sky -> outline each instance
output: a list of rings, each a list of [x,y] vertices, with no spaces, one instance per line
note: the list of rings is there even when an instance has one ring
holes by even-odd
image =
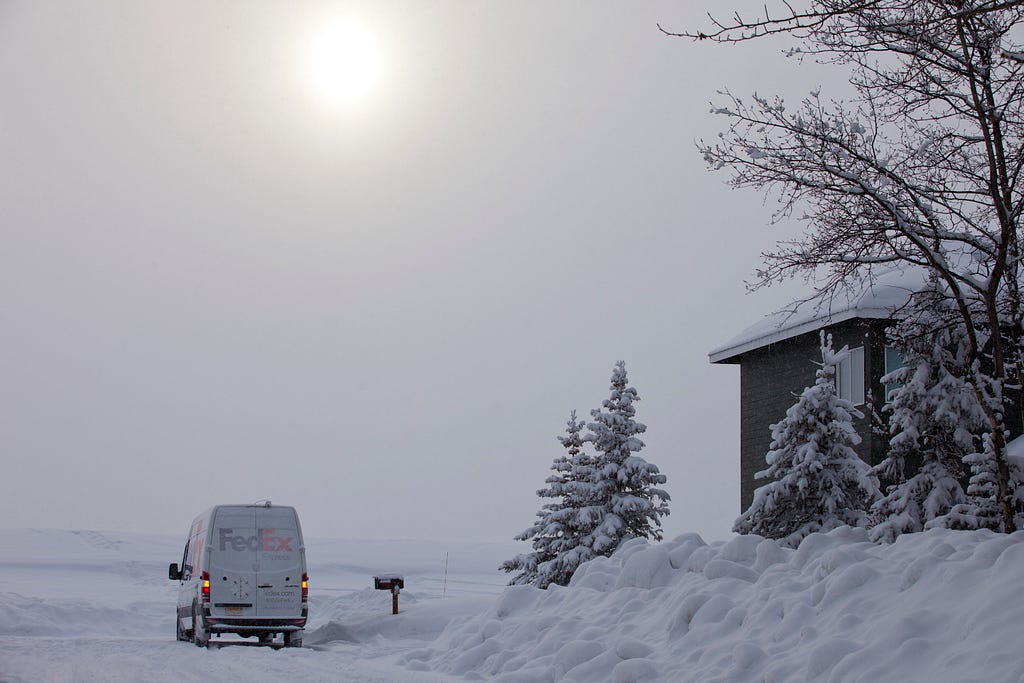
[[[726,538],[739,511],[738,368],[710,365],[706,353],[791,298],[779,291],[745,292],[760,255],[791,228],[768,225],[775,200],[725,186],[726,176],[708,172],[695,146],[725,125],[708,110],[717,90],[803,94],[836,75],[782,57],[780,43],[720,46],[664,36],[658,29],[696,27],[706,8],[691,2],[129,2],[67,3],[0,0],[0,378],[0,526],[184,533],[194,515],[212,504],[269,499],[298,507],[307,537],[508,540],[531,524],[571,409],[585,417],[605,399],[614,362],[622,359],[640,396],[636,418],[648,426],[641,454],[667,474],[672,513],[663,522],[666,539],[693,530],[710,539]],[[357,27],[374,51],[349,60],[363,82],[332,92],[310,54],[336,23]]]

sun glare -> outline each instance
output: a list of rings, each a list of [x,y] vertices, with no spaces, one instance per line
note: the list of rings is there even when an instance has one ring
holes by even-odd
[[[376,39],[366,27],[351,21],[335,20],[315,30],[309,44],[307,55],[307,74],[310,86],[316,95],[330,104],[341,106],[358,104],[367,100],[380,88],[383,72],[383,58]]]

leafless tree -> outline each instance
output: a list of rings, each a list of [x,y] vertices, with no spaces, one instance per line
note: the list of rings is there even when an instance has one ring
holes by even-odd
[[[1024,50],[1019,43],[1024,27],[1024,1],[984,0],[810,0],[802,10],[785,3],[779,12],[751,18],[710,19],[704,30],[663,31],[670,35],[730,44],[785,33],[797,39],[791,53],[835,65],[849,75],[854,95],[844,101],[828,100],[815,91],[792,109],[781,98],[756,95],[746,100],[726,91],[712,109],[729,122],[717,141],[699,146],[710,168],[729,171],[732,186],[763,190],[780,198],[776,220],[797,216],[808,226],[799,239],[780,242],[765,257],[754,286],[770,285],[797,274],[814,280],[821,297],[863,285],[881,265],[919,266],[931,270],[965,326],[973,368],[970,380],[988,419],[1000,529],[1014,531],[1013,482],[1006,456],[1007,389],[1019,388],[1021,377],[1020,221],[1024,200],[1020,179],[1024,162]]]

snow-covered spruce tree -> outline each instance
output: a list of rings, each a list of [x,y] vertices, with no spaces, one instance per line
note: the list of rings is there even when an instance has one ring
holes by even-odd
[[[559,438],[567,454],[556,459],[551,468],[556,472],[546,480],[548,486],[538,491],[539,496],[559,500],[544,505],[537,515],[537,522],[515,538],[532,541],[533,551],[516,557],[502,564],[500,569],[518,573],[510,583],[535,585],[541,588],[554,584],[566,585],[581,564],[595,557],[611,555],[626,538],[641,537],[661,540],[660,517],[668,514],[669,495],[657,486],[667,482],[657,467],[636,454],[645,446],[637,435],[646,431],[646,425],[635,421],[634,402],[640,400],[637,391],[628,385],[625,363],[620,360],[612,372],[610,397],[603,402],[603,410],[592,409],[588,435],[581,438],[582,422],[577,422],[575,410],[571,415],[566,431],[568,436]],[[596,453],[590,455],[583,449],[586,443],[592,443]]]
[[[557,499],[538,510],[536,523],[517,536],[515,540],[530,541],[533,548],[531,552],[519,555],[503,563],[499,568],[507,572],[518,572],[510,581],[510,585],[531,584],[545,589],[551,583],[566,584],[579,564],[593,556],[588,547],[580,547],[582,538],[593,529],[586,515],[581,515],[581,510],[590,502],[585,498],[591,487],[582,480],[590,477],[591,459],[583,449],[581,432],[586,423],[577,420],[576,411],[572,411],[565,430],[567,435],[557,437],[567,452],[555,459],[551,467],[554,473],[546,479],[546,487],[537,491],[539,497]]]
[[[657,486],[666,484],[667,479],[655,465],[636,455],[645,445],[637,436],[646,431],[646,426],[634,419],[636,411],[633,403],[640,399],[635,388],[629,386],[624,360],[615,364],[611,378],[609,398],[603,402],[603,409],[591,411],[592,420],[588,425],[589,433],[584,440],[593,444],[595,452],[586,485],[591,504],[583,510],[586,521],[596,523],[584,543],[597,555],[611,555],[625,539],[636,537],[662,539],[660,517],[669,514],[669,494]]]
[[[765,286],[798,274],[816,278],[821,297],[864,286],[879,263],[924,267],[935,273],[962,325],[968,350],[968,380],[988,421],[991,497],[999,511],[999,530],[1010,533],[1016,529],[1013,485],[1006,450],[1006,415],[1017,409],[1006,389],[1022,383],[1021,337],[1024,330],[1024,302],[1021,295],[1021,224],[1024,202],[1024,97],[1020,96],[1024,73],[1024,2],[983,0],[924,2],[917,0],[804,0],[795,4],[782,0],[748,21],[737,13],[700,29],[671,33],[714,42],[732,43],[785,33],[799,40],[790,53],[835,66],[854,88],[853,95],[839,102],[816,90],[795,107],[771,96],[736,97],[727,92],[712,110],[728,120],[718,142],[699,146],[711,169],[728,169],[732,185],[774,192],[781,198],[777,219],[801,215],[809,227],[802,237],[780,243],[767,256],[757,282]]]
[[[948,312],[948,302],[925,291],[916,296],[904,318],[889,331],[889,342],[903,354],[905,365],[882,378],[883,383],[897,385],[887,398],[885,411],[889,413],[890,447],[887,457],[872,470],[872,474],[889,483],[885,495],[872,506],[872,518],[876,521],[869,533],[873,541],[893,542],[899,534],[920,531],[933,520],[948,514],[954,507],[967,502],[960,482],[964,457],[978,451],[986,421],[974,391],[964,379],[969,370],[965,367],[966,347],[955,313]]]
[[[1003,530],[1001,511],[997,496],[998,484],[997,474],[994,470],[991,452],[993,447],[991,435],[985,434],[983,451],[967,454],[963,459],[971,474],[965,499],[951,508],[948,513],[929,522],[925,528],[938,527],[963,530],[986,529],[997,531]],[[1013,492],[1011,500],[1016,528],[1024,528],[1024,470],[1019,461],[1008,460],[1010,488]]]
[[[869,467],[851,448],[861,441],[853,426],[852,419],[863,415],[850,402],[838,397],[835,386],[836,366],[849,353],[846,347],[837,352],[832,351],[831,338],[822,333],[821,342],[822,361],[817,371],[815,384],[805,389],[782,421],[772,425],[772,444],[766,458],[768,468],[754,475],[759,479],[771,479],[768,483],[756,489],[751,506],[736,520],[733,530],[743,534],[751,533],[778,540],[794,548],[810,533],[829,530],[845,525],[865,527],[869,519],[866,511],[878,495],[877,483],[869,473]]]

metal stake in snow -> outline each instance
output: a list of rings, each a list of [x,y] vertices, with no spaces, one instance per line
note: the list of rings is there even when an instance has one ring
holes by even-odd
[[[404,577],[396,574],[382,576],[374,576],[374,588],[378,590],[390,590],[392,594],[392,602],[393,614],[397,615],[399,613],[398,604],[399,591],[404,588]]]
[[[446,598],[446,591],[448,572],[448,558],[449,554],[447,551],[446,553],[444,565],[444,577],[443,584],[442,599]]]

